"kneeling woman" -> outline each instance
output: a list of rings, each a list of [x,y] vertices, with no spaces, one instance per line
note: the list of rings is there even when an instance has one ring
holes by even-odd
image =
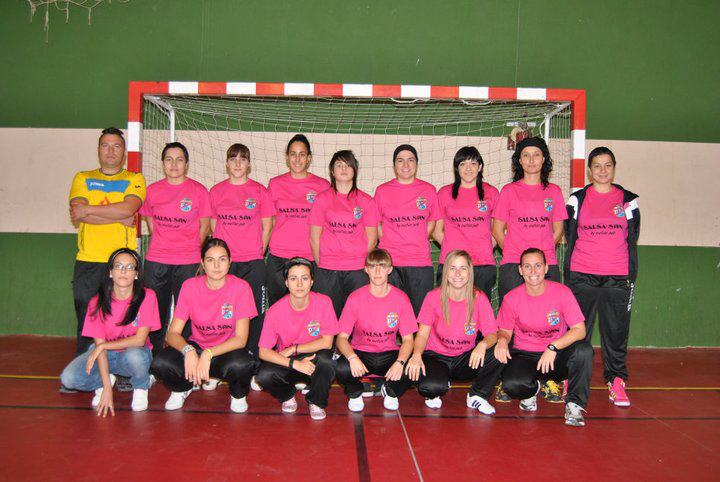
[[[144,288],[139,272],[139,257],[136,252],[126,248],[122,248],[112,253],[107,264],[107,274],[101,284],[98,294],[90,301],[81,335],[94,338],[94,343],[87,352],[75,358],[61,373],[61,382],[67,388],[83,391],[96,391],[91,403],[97,410],[97,414],[105,417],[108,412],[114,415],[112,387],[116,375],[128,377],[133,388],[132,411],[144,411],[148,408],[149,369],[152,358],[151,347],[148,337],[150,331],[161,329],[156,296],[152,290]]]
[[[440,287],[427,294],[418,317],[419,327],[415,340],[413,354],[407,365],[407,372],[411,380],[419,380],[418,391],[425,399],[426,406],[436,409],[442,406],[441,397],[448,391],[450,379],[473,380],[466,402],[468,407],[476,409],[486,415],[495,414],[495,408],[487,402],[503,367],[488,349],[495,345],[497,328],[491,305],[485,294],[475,289],[473,283],[473,270],[470,255],[463,250],[454,250],[446,256]],[[482,334],[482,339],[477,343],[478,332]]]
[[[396,410],[400,407],[398,399],[408,389],[411,383],[404,371],[404,366],[412,351],[413,345],[413,335],[417,330],[417,324],[410,300],[404,292],[388,283],[388,277],[393,268],[390,255],[384,249],[374,249],[367,256],[365,263],[365,271],[369,277],[371,283],[354,291],[347,300],[339,322],[340,333],[337,338],[337,349],[343,356],[338,360],[337,371],[337,379],[344,387],[345,393],[349,397],[348,408],[352,411],[359,412],[365,407],[362,396],[363,388],[360,377],[369,373],[385,377],[386,381],[382,388],[385,409]],[[403,339],[399,350],[397,344],[398,332]]]
[[[292,258],[285,264],[284,277],[289,293],[268,309],[259,343],[259,354],[262,364],[256,378],[260,385],[282,403],[282,411],[288,413],[296,412],[295,383],[305,383],[311,385],[306,397],[309,406],[310,416],[316,420],[325,419],[330,385],[335,375],[335,365],[331,351],[334,336],[338,333],[337,322],[332,302],[328,296],[310,291],[313,283],[313,267],[310,261],[304,258]]]
[[[504,299],[498,317],[499,329],[495,355],[500,362],[507,364],[503,372],[503,388],[511,398],[520,399],[520,409],[528,411],[537,411],[537,395],[540,389],[540,380],[562,380],[567,378],[569,383],[566,403],[565,424],[582,427],[585,423],[582,413],[587,405],[589,395],[593,353],[592,346],[584,340],[586,332],[583,315],[570,289],[559,283],[545,279],[548,267],[543,251],[536,248],[528,248],[521,254],[519,271],[524,279],[524,284],[510,291]],[[512,338],[512,347],[508,347]]]
[[[233,412],[242,413],[248,410],[246,397],[256,364],[246,348],[249,329],[249,320],[257,315],[252,292],[248,282],[228,274],[231,262],[229,249],[223,239],[209,238],[202,244],[201,261],[205,274],[187,280],[182,286],[178,302],[166,339],[168,346],[156,356],[152,366],[152,373],[165,384],[172,393],[165,404],[166,411],[180,409],[195,385],[199,385],[211,378],[223,379],[229,384],[231,397],[230,407]],[[187,341],[182,335],[183,329],[190,319],[192,334]]]

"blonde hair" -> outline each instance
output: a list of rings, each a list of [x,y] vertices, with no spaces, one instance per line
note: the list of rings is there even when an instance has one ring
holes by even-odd
[[[449,279],[450,265],[459,258],[464,258],[468,265],[468,282],[465,288],[464,298],[468,301],[467,313],[465,323],[467,324],[471,321],[474,308],[475,293],[474,282],[474,277],[472,261],[470,256],[465,250],[454,250],[449,253],[445,259],[443,266],[444,266],[440,287],[441,291],[441,304],[445,323],[450,326],[451,322],[449,312],[449,307],[448,302],[450,286]]]

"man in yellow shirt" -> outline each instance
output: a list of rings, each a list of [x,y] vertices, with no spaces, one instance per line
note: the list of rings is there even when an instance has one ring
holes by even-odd
[[[143,175],[123,169],[126,149],[123,133],[119,129],[113,127],[102,130],[98,146],[99,169],[79,172],[73,179],[69,197],[69,208],[71,220],[78,229],[78,252],[75,263],[72,283],[77,322],[77,355],[85,352],[93,341],[81,335],[89,300],[98,292],[102,278],[108,275],[106,267],[110,254],[117,249],[124,247],[137,250],[137,234],[135,224],[135,215],[144,201],[146,187]]]

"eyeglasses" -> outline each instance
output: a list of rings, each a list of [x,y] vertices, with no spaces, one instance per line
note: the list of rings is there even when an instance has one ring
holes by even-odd
[[[130,263],[125,265],[121,263],[116,263],[113,265],[113,269],[119,271],[134,271],[136,270],[136,266],[134,264]]]

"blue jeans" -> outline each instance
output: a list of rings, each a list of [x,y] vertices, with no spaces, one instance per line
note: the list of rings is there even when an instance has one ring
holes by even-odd
[[[129,377],[133,389],[149,389],[149,369],[152,359],[151,350],[145,346],[128,348],[123,351],[106,350],[110,374]],[[103,386],[96,359],[90,374],[86,373],[86,363],[95,346],[93,343],[88,350],[71,361],[61,374],[61,383],[68,388],[80,391],[92,391]]]

